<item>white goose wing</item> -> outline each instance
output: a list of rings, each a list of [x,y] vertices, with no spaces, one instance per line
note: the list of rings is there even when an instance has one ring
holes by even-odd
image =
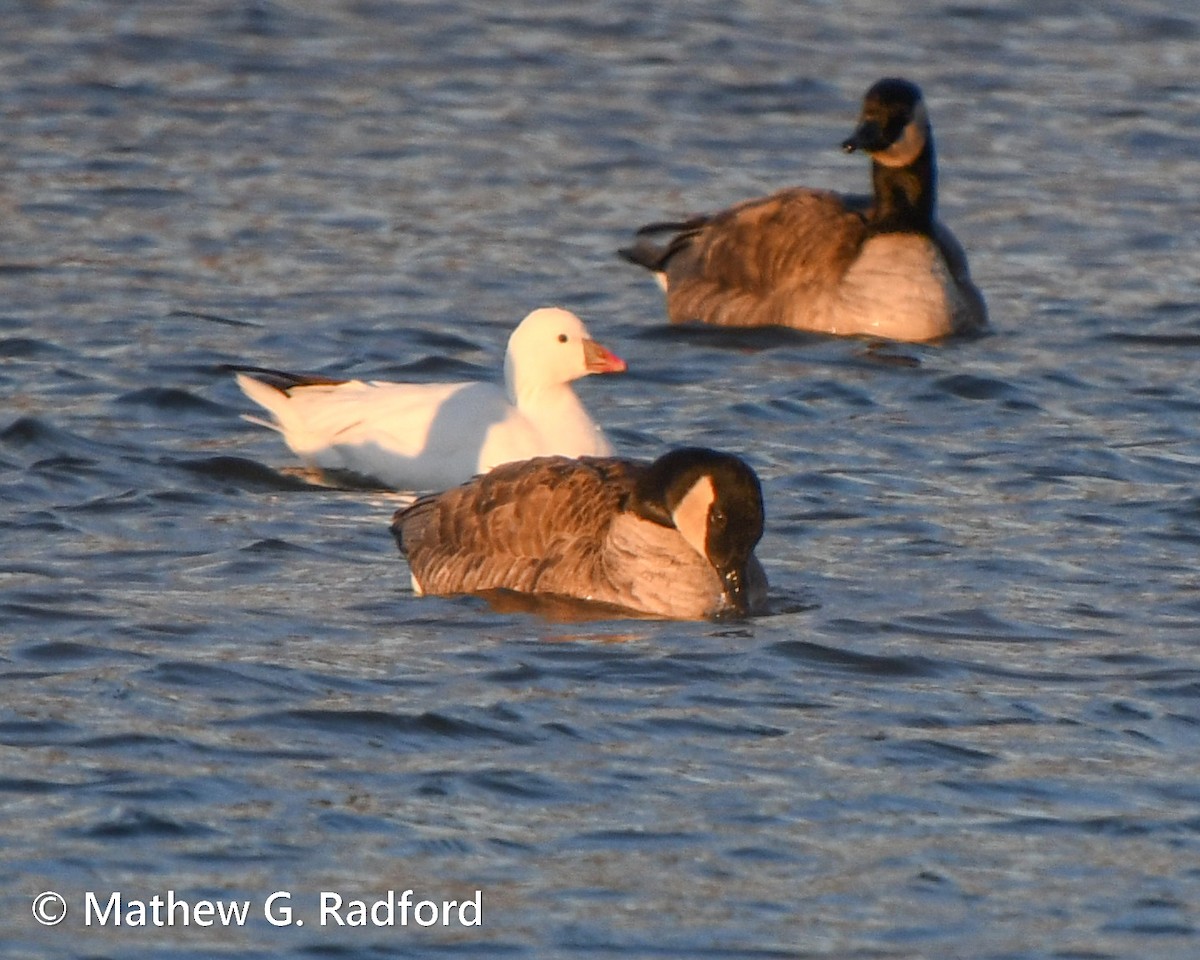
[[[299,385],[283,391],[240,373],[239,382],[246,394],[272,412],[289,447],[310,465],[327,470],[340,470],[374,478],[397,489],[440,489],[457,484],[492,465],[481,462],[487,445],[489,458],[510,454],[519,459],[534,453],[533,431],[498,386],[484,383],[420,384],[350,381],[344,383]]]

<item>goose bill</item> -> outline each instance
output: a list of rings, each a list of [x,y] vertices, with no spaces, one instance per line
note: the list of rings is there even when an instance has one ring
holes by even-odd
[[[594,340],[584,339],[583,344],[586,368],[591,373],[618,373],[626,371],[627,365],[625,361]]]
[[[884,149],[888,145],[884,141],[882,129],[878,122],[872,120],[861,123],[856,129],[853,134],[842,143],[842,150],[847,153],[852,153],[858,150],[862,150],[869,153]]]
[[[749,592],[745,570],[736,567],[724,572],[721,577],[725,596],[730,605],[737,614],[746,617],[749,613]]]

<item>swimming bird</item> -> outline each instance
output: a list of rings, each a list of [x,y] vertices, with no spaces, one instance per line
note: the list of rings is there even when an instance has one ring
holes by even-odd
[[[872,158],[873,197],[849,197],[818,189],[792,188],[684,222],[651,223],[638,231],[635,246],[619,251],[625,259],[653,271],[666,292],[669,320],[741,327],[780,326],[835,335],[861,335],[903,341],[932,341],[951,334],[982,331],[988,324],[984,299],[970,277],[965,251],[949,229],[936,219],[936,160],[932,131],[924,99],[917,85],[900,78],[884,78],[866,92],[857,128],[841,146],[847,152],[863,151]],[[650,239],[659,234],[671,234],[661,246]]]
[[[355,475],[404,491],[443,490],[503,463],[546,455],[611,455],[612,447],[601,429],[593,422],[569,384],[587,374],[625,371],[626,362],[592,339],[580,318],[562,308],[541,308],[530,313],[510,335],[505,358],[505,386],[476,382],[422,384],[332,379],[257,368],[237,368],[237,382],[245,394],[273,414],[273,420],[246,418],[281,432],[287,445],[310,467]]]
[[[738,457],[704,448],[676,448],[652,462],[610,458],[541,458],[505,465],[454,489],[420,499],[395,513],[391,529],[410,568],[416,594],[449,595],[505,590],[525,594],[590,601],[646,615],[675,619],[702,619],[729,613],[743,615],[762,610],[767,585],[765,573],[753,552],[763,532],[764,512],[761,486],[753,470]]]

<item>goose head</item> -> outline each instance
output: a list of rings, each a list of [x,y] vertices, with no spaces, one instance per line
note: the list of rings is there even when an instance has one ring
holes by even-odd
[[[624,372],[627,367],[625,361],[591,338],[584,324],[576,315],[562,308],[553,307],[533,310],[515,329],[509,339],[505,359],[505,378],[511,400],[515,401],[523,395],[563,385],[588,374]]]
[[[842,143],[842,148],[847,154],[860,150],[869,154],[875,162],[888,167],[903,167],[911,165],[925,150],[931,139],[930,125],[927,111],[920,89],[914,84],[901,78],[885,78],[874,84],[865,94],[858,124],[853,134]]]
[[[632,508],[642,518],[677,530],[687,544],[710,564],[720,580],[725,598],[731,608],[743,616],[749,612],[750,588],[747,569],[755,547],[763,534],[764,512],[761,486],[753,470],[739,458],[705,448],[693,447],[674,450],[657,459],[639,480],[634,493]]]

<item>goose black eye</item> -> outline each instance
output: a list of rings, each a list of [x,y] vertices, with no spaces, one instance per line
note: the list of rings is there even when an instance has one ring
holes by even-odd
[[[717,526],[719,527],[725,525],[727,518],[725,512],[719,508],[714,507],[710,512],[710,525]]]
[[[558,340],[560,343],[564,343],[568,342],[568,336],[564,333],[560,333],[558,336]]]

